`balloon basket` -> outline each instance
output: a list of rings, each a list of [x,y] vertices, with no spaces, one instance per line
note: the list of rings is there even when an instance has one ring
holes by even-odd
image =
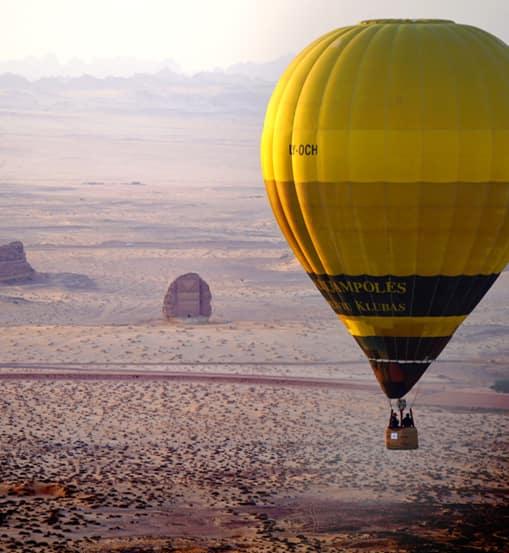
[[[418,433],[415,427],[409,428],[386,428],[385,441],[387,449],[396,450],[407,450],[418,449]]]

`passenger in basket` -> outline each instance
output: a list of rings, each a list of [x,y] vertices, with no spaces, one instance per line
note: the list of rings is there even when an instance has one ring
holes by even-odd
[[[393,411],[391,409],[391,415],[390,419],[389,428],[395,429],[399,428],[399,422],[397,414]]]
[[[402,427],[407,428],[415,427],[414,426],[413,419],[409,413],[407,413],[403,419],[402,422]]]

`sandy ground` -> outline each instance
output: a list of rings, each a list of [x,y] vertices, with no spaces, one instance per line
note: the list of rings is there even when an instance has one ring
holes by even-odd
[[[417,452],[389,452],[383,442],[386,410],[373,392],[302,386],[141,381],[2,381],[2,404],[0,469],[1,521],[0,535],[6,551],[24,546],[82,551],[107,550],[160,537],[160,544],[202,547],[196,552],[227,545],[234,551],[371,551],[378,544],[400,544],[402,551],[422,551],[418,545],[461,544],[491,546],[500,551],[509,537],[503,525],[508,483],[507,442],[509,418],[499,412],[427,408],[419,423],[421,446]],[[30,482],[60,484],[62,497],[21,490],[18,496],[6,486]],[[490,535],[480,529],[471,536],[470,519],[484,512],[490,516],[497,533]]]
[[[258,166],[258,137],[261,120],[109,114],[6,113],[0,109],[0,124],[8,146],[2,150],[0,193],[0,241],[23,240],[29,261],[41,275],[30,283],[0,286],[0,474],[0,551],[420,551],[503,551],[507,545],[507,397],[489,390],[495,380],[509,377],[509,272],[503,274],[421,382],[416,401],[421,441],[419,452],[387,452],[382,443],[388,408],[361,353],[294,260],[275,225],[263,191]],[[211,284],[214,314],[208,325],[170,324],[161,318],[162,299],[170,282],[182,272],[197,271]],[[46,374],[72,370],[136,372],[140,378],[7,379],[12,372]],[[255,380],[189,381],[148,377],[146,373],[174,371],[249,376]],[[333,379],[355,387],[263,383],[254,376]]]

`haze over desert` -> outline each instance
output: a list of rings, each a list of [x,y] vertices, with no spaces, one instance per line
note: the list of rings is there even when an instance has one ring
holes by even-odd
[[[268,63],[246,63],[193,75],[180,73],[176,64],[149,72],[117,76],[44,76],[36,81],[8,73],[0,76],[0,552],[361,553],[505,552],[509,547],[509,393],[509,273],[506,269],[407,397],[419,434],[419,450],[389,451],[383,442],[391,408],[365,356],[298,263],[275,222],[260,173],[260,137],[266,105],[288,55]],[[203,305],[195,315],[177,319],[175,278],[190,273],[199,274]],[[15,262],[3,261],[14,251]],[[91,69],[98,61],[80,64]]]
[[[77,142],[65,140],[45,116],[32,113],[2,113],[12,149],[5,168],[20,171],[20,178],[2,183],[2,241],[23,240],[28,260],[38,275],[31,281],[2,285],[0,299],[2,378],[1,542],[3,550],[120,551],[136,546],[141,551],[213,551],[226,546],[238,551],[378,551],[383,547],[417,552],[448,543],[451,551],[461,543],[503,549],[504,534],[473,531],[481,516],[491,519],[495,528],[503,527],[507,482],[507,399],[489,387],[507,374],[507,272],[503,275],[420,384],[415,410],[421,438],[419,453],[385,451],[383,441],[387,409],[371,370],[359,350],[296,263],[273,222],[257,173],[257,121],[248,118],[236,124],[223,116],[197,117],[180,125],[178,118],[139,119],[136,115],[72,115]],[[213,313],[208,324],[168,323],[161,314],[162,302],[170,280],[187,271],[197,271],[211,286]],[[97,128],[132,129],[129,141],[121,129],[108,138],[110,155],[93,165]],[[252,381],[185,381],[175,376],[160,380],[155,376],[179,373],[250,376]],[[62,493],[53,496],[11,487],[31,482],[61,485]],[[216,166],[194,165],[183,173],[178,163],[209,154]],[[50,160],[69,160],[64,174],[51,176]],[[334,380],[338,385],[290,381],[294,378]],[[257,380],[257,376],[282,378],[277,383]],[[224,129],[220,139],[214,138],[219,119]],[[159,166],[165,166],[166,178],[155,178]],[[145,149],[152,157],[136,164]],[[194,132],[203,138],[203,145],[193,143]],[[170,161],[166,152],[180,152]],[[21,130],[29,124],[33,135]]]

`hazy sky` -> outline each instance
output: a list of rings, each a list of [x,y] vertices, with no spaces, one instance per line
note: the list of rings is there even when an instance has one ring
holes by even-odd
[[[269,61],[288,53],[297,52],[314,38],[331,29],[375,17],[426,17],[447,18],[480,26],[509,42],[509,2],[505,0],[0,0],[0,61],[54,53],[64,63],[75,57],[87,61],[97,58],[126,56],[149,60],[173,59],[187,70],[223,67],[241,61]]]

